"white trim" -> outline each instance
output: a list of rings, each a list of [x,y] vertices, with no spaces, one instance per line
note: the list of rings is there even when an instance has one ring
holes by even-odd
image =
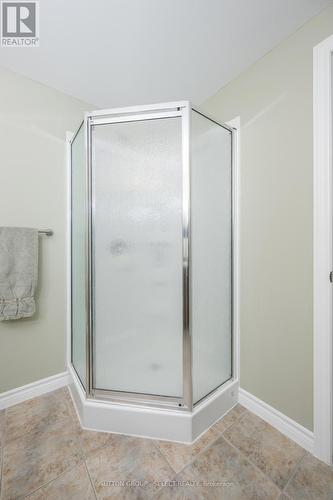
[[[305,449],[311,453],[313,453],[314,445],[314,434],[310,431],[290,418],[248,392],[240,388],[239,391],[239,403],[278,430],[283,434],[294,441]]]
[[[233,376],[234,380],[239,381],[240,377],[240,221],[241,223],[240,214],[241,186],[240,179],[240,115],[225,123],[230,127],[235,128],[232,150],[232,165],[233,187],[233,259],[234,263],[233,268]]]
[[[0,394],[0,410],[7,408],[22,402],[55,390],[67,385],[70,380],[68,371],[38,380],[29,384],[4,392]]]
[[[196,407],[193,412],[180,412],[173,409],[145,407],[139,405],[104,401],[85,398],[85,393],[74,369],[70,366],[69,370],[71,381],[69,388],[82,428],[95,431],[117,433],[153,439],[164,440],[190,444],[233,407],[237,403],[238,395],[238,383],[234,381],[228,382],[208,398]]]
[[[75,133],[68,131],[67,130],[66,135],[66,183],[67,193],[66,200],[66,239],[65,243],[66,247],[66,284],[67,304],[66,315],[66,329],[67,333],[66,338],[66,358],[67,368],[71,363],[71,142]]]
[[[192,413],[192,443],[207,431],[209,427],[215,423],[237,404],[238,398],[239,385],[238,380],[231,379],[224,384],[210,396],[196,406]]]
[[[332,84],[332,67],[333,35],[314,48],[313,74],[314,156],[314,234],[313,238],[314,266],[314,322],[313,326],[314,338],[314,454],[322,460],[328,463],[332,463],[333,434],[332,403],[333,392],[332,353],[332,285],[329,280],[329,274],[332,269],[332,156],[331,148],[332,140],[332,106],[331,102]]]

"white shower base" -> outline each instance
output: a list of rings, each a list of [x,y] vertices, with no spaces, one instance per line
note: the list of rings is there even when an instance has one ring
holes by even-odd
[[[124,434],[156,439],[180,442],[189,444],[194,441],[238,402],[238,381],[230,380],[201,403],[198,404],[192,412],[167,409],[161,409],[91,399],[87,399],[80,383],[71,365],[69,369],[71,377],[70,390],[82,427],[91,430]]]

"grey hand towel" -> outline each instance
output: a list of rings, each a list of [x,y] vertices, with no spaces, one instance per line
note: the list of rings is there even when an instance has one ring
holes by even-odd
[[[0,320],[11,320],[29,317],[35,313],[35,299],[34,297],[37,283],[38,269],[38,230],[29,228],[5,227],[0,227]]]

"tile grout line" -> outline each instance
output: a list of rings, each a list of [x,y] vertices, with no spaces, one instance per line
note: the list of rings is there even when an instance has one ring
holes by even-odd
[[[65,474],[73,470],[74,468],[79,466],[84,460],[84,455],[81,448],[79,438],[78,441],[78,445],[80,453],[80,458],[79,462],[75,464],[71,467],[70,468],[65,470],[60,474],[54,478],[44,483],[34,490],[31,491],[23,494],[22,498],[25,499],[47,486],[51,483],[57,480],[63,476]],[[65,402],[68,409],[68,402],[65,398]],[[72,418],[71,411],[69,414],[71,420],[73,420]],[[56,391],[50,391],[52,392],[47,394],[50,394]],[[57,391],[61,389],[63,389],[62,388],[55,390]],[[1,500],[1,496],[0,499]]]
[[[84,450],[82,443],[81,435],[78,433],[77,439],[79,448],[81,453],[83,464],[85,468],[90,483],[92,488],[95,499],[97,500],[97,493],[93,482],[86,462],[87,456]],[[71,417],[75,424],[79,423],[80,431],[85,431],[82,428],[81,423],[79,419],[69,390],[67,385],[66,387],[68,399],[66,404],[68,405]],[[104,449],[107,445],[107,444],[98,449],[99,450]]]
[[[167,460],[171,467],[174,471],[176,475],[180,474],[184,469],[193,463],[198,456],[209,448],[215,441],[221,437],[218,432],[218,436],[211,441],[199,452],[193,457],[190,460],[190,461],[185,464],[179,472],[176,472],[169,461],[167,457],[165,455],[166,460]],[[162,452],[164,457],[164,454],[161,450],[161,454]],[[189,446],[191,446],[192,445],[187,445]],[[184,444],[185,445],[186,447],[186,444]]]
[[[45,487],[57,480],[67,473],[72,471],[72,470],[80,465],[83,460],[64,471],[59,475],[52,479],[44,483],[37,488],[23,495],[21,498],[25,499],[28,498],[35,493]]]
[[[2,482],[3,460],[3,446],[1,446],[0,451],[0,458],[1,462],[0,467],[0,500],[2,496]]]
[[[1,456],[0,457],[1,462],[0,473],[0,499],[2,498],[3,484],[3,477],[4,457],[4,448],[5,438],[7,427],[7,409],[5,409],[4,416],[4,420],[5,420],[4,424],[3,439],[0,444],[1,447],[0,452]]]
[[[279,496],[277,500],[280,500],[282,497],[283,494],[284,496],[287,500],[293,500],[290,496],[283,491],[282,490],[280,497]]]
[[[88,453],[85,453],[82,446],[81,445],[81,439],[80,442],[80,449],[82,452],[83,456],[83,460],[89,460],[90,457],[95,455],[99,453],[107,448],[112,448],[113,444],[109,442],[106,443],[97,448],[92,450]],[[83,429],[81,426],[81,430],[84,432],[95,432],[101,434],[106,434],[111,437],[111,436],[130,437],[132,436],[128,435],[122,434],[108,432],[91,430],[92,429]],[[140,439],[146,439],[144,438],[137,438]]]
[[[295,467],[282,491],[289,498],[289,494],[286,493],[286,490],[289,485],[294,477],[296,476],[297,471],[298,471],[301,464],[301,463],[307,454],[306,450],[300,459],[295,466]]]
[[[250,464],[258,471],[259,471],[261,475],[268,479],[270,483],[274,485],[278,490],[280,495],[284,491],[264,472],[255,464],[238,448],[224,436],[222,436],[225,441],[234,449]]]
[[[12,406],[7,408],[5,411],[6,411],[6,429],[7,427],[8,417],[7,412],[13,409],[26,403],[28,403],[37,399],[45,398],[52,395],[54,393],[59,391],[64,388],[60,388],[56,389],[47,393],[37,396],[28,400],[23,401]],[[7,447],[7,446],[16,441],[22,439],[26,436],[32,434],[34,434],[34,431],[33,431],[29,433],[25,431],[21,434],[19,434],[15,437],[8,441],[7,438],[7,434],[5,437],[3,448]],[[64,399],[61,399],[62,402],[66,402],[67,403]],[[36,416],[35,414],[34,417]]]
[[[85,458],[84,460],[84,464],[86,471],[88,475],[89,480],[91,484],[94,495],[96,500],[98,499],[98,498],[94,483],[92,480],[89,469],[87,465]]]
[[[68,392],[70,399],[68,403],[71,408],[75,408],[72,417],[79,425],[80,431],[85,432],[95,432],[99,434],[107,434],[110,438],[115,435],[122,436],[126,436],[122,434],[107,433],[109,432],[91,430],[93,429],[84,429],[81,425],[80,421],[71,397],[69,389]],[[81,436],[79,434],[78,439],[78,443],[84,462],[92,455],[94,455],[107,448],[112,446],[112,443],[107,442],[101,446],[93,450],[86,454],[83,447],[82,442]],[[68,389],[68,386],[65,387]]]
[[[68,405],[74,410],[72,417],[78,424],[80,428],[80,431],[85,432],[90,432],[100,434],[107,434],[110,438],[110,440],[112,436],[117,436],[132,437],[132,436],[119,433],[115,433],[102,431],[98,431],[93,429],[86,429],[82,427],[73,399],[69,390],[68,386],[66,386],[69,397]],[[90,457],[100,452],[106,448],[112,447],[112,443],[108,442],[97,448],[93,450],[86,454],[82,445],[82,440],[80,434],[78,438],[80,452],[81,450],[83,460],[86,462]],[[138,437],[138,439],[146,439],[142,438]]]
[[[78,435],[77,442],[80,453],[80,461],[51,480],[44,483],[36,489],[26,494],[23,498],[27,498],[38,491],[47,486],[51,483],[57,480],[63,476],[64,474],[68,473],[81,464],[85,464],[85,457],[86,459],[81,443],[80,435],[79,437]],[[71,408],[67,408],[69,409],[70,420],[75,420],[76,416],[72,415],[72,413]],[[70,405],[70,401],[65,400],[67,407],[71,406]],[[89,473],[88,472],[89,479],[91,483],[91,481]],[[94,495],[96,496],[94,488],[93,489]],[[73,422],[74,424],[77,422]],[[86,465],[85,468],[87,469]]]
[[[154,447],[162,458],[170,467],[176,477],[180,474],[200,456],[208,450],[217,440],[221,438],[240,454],[246,462],[250,464],[263,476],[278,489],[279,495],[284,494],[289,498],[286,489],[289,485],[299,469],[300,465],[307,453],[304,449],[304,453],[294,467],[285,485],[282,489],[264,472],[255,464],[235,445],[224,435],[233,426],[241,423],[246,417],[251,412],[242,406],[243,410],[236,420],[229,425],[223,430],[214,429],[217,435],[182,467],[179,472],[175,471],[168,458],[160,448],[158,444],[159,440],[155,439],[151,440]],[[89,480],[93,490],[94,495],[97,500],[98,496],[93,483],[88,466],[86,462],[89,458],[89,454],[85,454],[83,449],[81,437],[79,433],[77,437],[77,442],[80,453],[80,458],[79,462],[52,479],[44,483],[34,490],[23,495],[22,498],[27,498],[48,485],[62,477],[62,476],[83,464],[88,475]],[[4,450],[5,446],[1,443],[0,492],[0,499],[4,492],[3,486]],[[91,454],[99,453],[106,448],[112,448],[112,443],[109,442],[97,449],[93,450]],[[8,424],[7,409],[5,409],[5,419],[3,436],[6,437]],[[69,408],[71,421],[76,424],[77,415],[72,414],[72,408]],[[68,401],[65,396],[66,407],[70,407],[73,405],[71,400]],[[228,413],[211,426],[210,429],[214,427],[217,423],[228,415]],[[163,487],[158,489],[154,496],[163,489]],[[79,429],[83,430],[79,421]],[[116,434],[108,433],[111,436]],[[136,438],[145,440],[145,438]]]
[[[177,476],[177,472],[174,469],[174,468],[170,462],[168,458],[164,453],[159,447],[157,443],[158,443],[158,440],[153,440],[152,439],[153,445],[158,452],[171,468],[175,475],[176,474]]]
[[[161,453],[177,476],[179,474],[187,467],[193,463],[196,459],[199,456],[207,450],[218,439],[223,436],[223,433],[233,425],[237,423],[246,415],[243,414],[247,413],[247,411],[244,407],[244,410],[240,416],[223,431],[219,431],[216,427],[214,429],[217,433],[218,434],[216,438],[211,441],[199,452],[193,457],[192,457],[190,461],[185,464],[179,472],[175,471],[172,465],[169,461],[167,457],[162,450],[161,451],[156,443],[155,445],[155,440],[153,440],[155,446],[159,449],[160,453]],[[212,429],[217,422],[222,419],[220,419],[212,425],[209,429]],[[229,412],[221,418],[223,419],[226,416]],[[187,445],[190,446],[192,445]]]
[[[211,441],[198,453],[188,462],[185,464],[179,472],[176,472],[174,468],[168,458],[160,448],[158,444],[159,440],[157,439],[152,439],[150,440],[155,448],[163,459],[164,459],[176,476],[182,472],[187,466],[191,465],[198,456],[209,448],[215,441],[221,437],[223,433],[233,425],[241,421],[245,417],[248,412],[246,408],[240,405],[243,409],[243,410],[237,419],[227,427],[222,432],[215,428],[218,435],[216,438]],[[111,443],[107,443],[96,450],[93,451],[92,454],[98,453],[104,449],[112,446]],[[81,440],[79,437],[79,443],[81,451],[82,451],[85,463],[89,456],[85,454],[81,445]],[[208,430],[213,428],[214,426],[220,419],[213,424]],[[143,437],[136,437],[139,439],[148,439]],[[223,419],[229,412],[222,417],[222,421]],[[127,436],[122,434],[118,434],[121,436]],[[79,421],[80,428],[83,430]],[[107,434],[113,435],[113,433],[109,433]],[[94,432],[100,432],[98,431],[91,431]],[[68,391],[70,397],[70,391]]]
[[[202,454],[215,443],[218,439],[222,438],[235,450],[240,454],[243,459],[251,465],[258,471],[261,476],[265,477],[270,483],[276,487],[278,491],[277,494],[279,496],[275,497],[278,499],[283,492],[266,473],[264,473],[261,469],[245,456],[241,450],[240,450],[224,436],[224,432],[231,428],[235,424],[240,422],[245,417],[249,410],[245,409],[239,417],[223,431],[218,431],[216,428],[217,434],[218,432],[218,437],[209,443],[194,457],[193,457],[177,474],[175,470],[176,477],[186,468],[190,465]],[[168,459],[165,457],[168,462],[169,463]],[[170,463],[170,465],[174,471],[173,468]]]
[[[282,489],[280,488],[276,485],[281,491],[281,492],[285,494],[285,491],[291,480],[295,475],[302,461],[307,454],[307,452],[302,446],[298,445],[304,452],[300,459],[298,460],[284,486]],[[224,430],[222,434],[225,439],[228,443],[232,445],[253,465],[257,467],[249,458],[248,459],[244,453],[235,445],[226,437],[225,438],[224,434],[231,426]],[[271,481],[275,484],[272,480],[267,474],[263,472]],[[247,413],[251,413],[256,416],[254,413],[247,409]],[[239,423],[244,418],[244,414],[238,422]],[[271,424],[268,423],[264,421],[263,422],[272,427]],[[259,417],[256,417],[261,420],[263,420]],[[289,498],[288,494],[285,495]],[[290,438],[288,438],[291,442]]]
[[[224,437],[224,433],[232,427],[232,426],[237,424],[241,422],[245,417],[248,411],[245,408],[245,410],[237,419],[222,430],[220,430],[215,427],[215,429],[218,433],[220,437]],[[218,421],[212,426],[214,427],[219,421]],[[223,422],[223,418],[224,418],[223,416],[222,420]]]
[[[211,441],[187,463],[184,466],[179,472],[176,472],[173,467],[168,458],[160,448],[158,444],[159,440],[152,438],[152,439],[139,436],[133,436],[124,434],[112,433],[107,433],[108,435],[113,436],[135,437],[137,439],[147,440],[151,442],[155,448],[171,468],[176,476],[185,469],[184,468],[191,464],[196,458],[199,455],[215,442],[215,441],[221,437],[223,432],[230,428],[233,425],[237,423],[244,417],[248,410],[244,408],[244,410],[237,420],[231,424],[222,432],[216,429],[215,429],[218,435],[216,438]],[[94,450],[88,455],[85,454],[82,448],[80,439],[80,447],[83,453],[84,460],[89,459],[90,454],[93,455],[98,453],[106,448],[112,447],[112,443],[106,443],[102,446]],[[180,444],[186,446],[191,446],[191,444],[180,443],[176,442],[175,444]],[[103,433],[103,431],[96,431],[87,429],[88,432],[94,432]],[[216,422],[209,428],[213,428]],[[84,432],[86,430],[81,428]],[[165,442],[170,442],[168,441],[162,441]]]
[[[247,415],[249,411],[246,408],[237,419],[229,425],[222,431],[217,431],[222,435],[234,425],[240,423]]]

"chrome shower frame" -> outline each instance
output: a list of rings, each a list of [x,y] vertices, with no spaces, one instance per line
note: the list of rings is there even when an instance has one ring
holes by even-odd
[[[85,291],[86,309],[86,381],[80,381],[87,399],[106,401],[118,404],[137,405],[153,408],[165,408],[180,411],[192,411],[195,406],[203,402],[229,381],[224,381],[202,399],[194,404],[192,390],[192,343],[190,313],[191,295],[191,195],[190,191],[191,157],[190,139],[191,135],[191,110],[195,111],[220,126],[232,133],[232,179],[231,268],[231,283],[232,297],[234,297],[234,286],[233,282],[234,270],[233,242],[234,238],[234,191],[233,172],[234,168],[235,130],[227,125],[220,123],[198,110],[191,107],[190,102],[186,101],[180,101],[160,104],[146,105],[102,110],[86,113],[84,121],[86,168],[86,196],[87,202],[86,225],[86,287]],[[94,382],[94,314],[93,303],[94,284],[93,261],[94,229],[93,223],[94,215],[93,170],[92,159],[92,128],[100,125],[125,122],[149,120],[173,117],[181,117],[182,133],[182,177],[183,181],[182,192],[183,207],[182,220],[182,265],[183,329],[183,396],[178,398],[160,395],[155,395],[109,390],[96,389]],[[236,378],[234,367],[235,363],[234,334],[234,313],[232,300],[232,356],[231,381]],[[71,147],[77,134],[77,130],[70,142]],[[71,365],[76,372],[75,368],[71,355]]]

